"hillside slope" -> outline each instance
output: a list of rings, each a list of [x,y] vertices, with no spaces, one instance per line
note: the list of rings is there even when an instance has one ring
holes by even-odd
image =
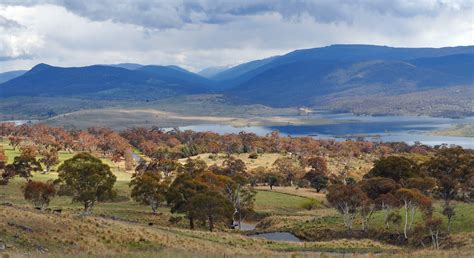
[[[441,49],[429,48],[418,49],[355,45],[336,45],[329,47],[295,51],[283,56],[274,59],[268,63],[246,72],[235,79],[223,82],[233,85],[226,92],[228,98],[236,102],[255,103],[279,107],[296,106],[316,106],[322,108],[327,105],[330,99],[345,97],[352,97],[355,103],[359,101],[358,97],[371,97],[375,99],[380,96],[391,97],[412,93],[425,91],[430,92],[427,96],[431,95],[439,89],[445,89],[455,86],[467,87],[468,93],[471,94],[470,88],[474,85],[473,73],[474,69],[474,47],[439,48]],[[351,104],[345,101],[350,110]],[[464,106],[460,109],[470,109]]]
[[[20,70],[16,71],[12,71],[1,73],[0,74],[0,83],[2,83],[10,80],[14,78],[18,77],[22,75],[27,71],[24,70]]]
[[[46,64],[39,64],[23,75],[0,85],[0,97],[27,96],[72,97],[90,98],[104,100],[130,100],[159,99],[172,96],[190,94],[205,93],[209,91],[206,85],[191,79],[186,80],[188,72],[180,71],[174,68],[166,67],[155,68],[146,66],[134,71],[118,67],[96,65],[87,67],[67,68],[54,67]]]

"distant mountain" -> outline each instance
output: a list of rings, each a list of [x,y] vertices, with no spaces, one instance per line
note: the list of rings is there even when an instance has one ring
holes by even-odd
[[[22,75],[26,72],[28,71],[24,70],[18,70],[16,71],[12,71],[1,73],[0,74],[0,83],[2,83],[10,80],[14,78],[18,77]]]
[[[135,70],[139,68],[143,67],[143,65],[134,63],[122,63],[118,64],[113,64],[108,66],[111,66],[121,68],[127,69],[130,70]]]
[[[474,81],[474,70],[472,69],[474,66],[474,54],[455,54],[451,55],[436,57],[420,58],[418,59],[408,60],[408,62],[417,66],[417,67],[421,67],[434,70],[441,72],[455,75],[471,79],[471,81]]]
[[[211,77],[214,80],[222,82],[226,82],[224,84],[230,84],[223,87],[229,88],[237,84],[247,78],[247,73],[251,73],[259,68],[268,64],[277,59],[279,57],[271,57],[265,59],[257,60],[242,64],[233,67],[223,71]]]
[[[232,66],[228,65],[230,66],[222,66],[210,67],[203,69],[197,73],[197,74],[206,78],[212,78],[218,74],[223,72],[232,67]]]
[[[216,93],[222,94],[220,99],[238,104],[260,104],[277,107],[305,106],[352,112],[378,114],[413,112],[418,111],[424,114],[447,116],[474,115],[472,104],[474,97],[474,46],[438,48],[397,48],[382,46],[358,45],[334,45],[327,47],[297,50],[281,56],[277,56],[242,64],[217,72],[217,68],[201,71],[207,78],[177,66],[143,65],[129,63],[113,65],[99,65],[71,68],[63,68],[40,64],[22,75],[0,84],[0,98],[11,97],[55,97],[54,100],[69,99],[91,100],[95,103],[101,100],[113,102],[125,100],[132,101],[154,100],[182,95]],[[15,108],[15,101],[10,99],[11,106]]]
[[[130,70],[123,68],[98,65],[74,68],[67,68],[55,67],[44,64],[39,64],[32,69],[21,76],[4,83],[0,85],[0,97],[23,96],[51,96],[74,97],[115,100],[128,100],[159,99],[172,96],[190,94],[205,93],[209,92],[209,88],[205,85],[195,81],[183,79],[187,77],[189,72],[183,72],[173,68],[165,67],[146,66],[142,67],[137,70]]]
[[[151,65],[147,65],[149,66],[144,66],[136,70],[137,71],[143,72],[156,77],[160,78],[169,82],[179,83],[182,87],[186,86],[187,87],[194,88],[199,87],[203,89],[211,90],[215,84],[215,82],[191,72],[177,66],[167,66]]]
[[[355,45],[335,45],[327,47],[302,50],[298,50],[282,56],[273,58],[264,64],[249,70],[233,79],[221,82],[233,84],[226,92],[227,96],[235,101],[250,103],[258,103],[278,107],[304,105],[315,106],[326,96],[333,98],[337,94],[341,96],[354,96],[354,100],[359,95],[364,96],[377,95],[394,95],[459,85],[474,85],[472,74],[474,67],[473,57],[474,51],[474,46],[446,48],[395,48],[379,46]]]

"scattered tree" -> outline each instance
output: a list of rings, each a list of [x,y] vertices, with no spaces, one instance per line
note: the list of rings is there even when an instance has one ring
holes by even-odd
[[[23,192],[25,200],[32,202],[35,206],[43,210],[49,205],[50,201],[56,194],[56,190],[55,186],[52,181],[45,182],[35,181],[28,181],[23,188]]]
[[[46,172],[47,173],[49,173],[52,167],[58,164],[59,164],[59,157],[57,149],[53,148],[49,148],[51,149],[47,149],[41,152],[42,157],[38,160],[44,165]]]
[[[140,174],[135,174],[132,179],[130,183],[130,187],[132,187],[131,193],[131,197],[136,201],[143,204],[148,205],[151,207],[153,214],[156,214],[159,207],[165,201],[168,183],[162,180],[160,173],[149,171],[144,172],[146,173]]]
[[[231,203],[218,193],[210,191],[206,191],[197,194],[190,199],[187,205],[187,208],[191,217],[208,222],[209,230],[213,231],[215,224],[220,221],[226,222],[228,224],[232,217],[233,209]]]
[[[341,185],[333,185],[328,188],[327,200],[338,212],[342,214],[344,223],[348,230],[352,230],[353,222],[356,215],[358,209],[363,203],[367,199],[367,195],[356,185]]]
[[[62,188],[71,193],[73,202],[79,202],[83,204],[85,214],[90,214],[96,202],[99,201],[109,200],[115,197],[115,192],[113,188],[117,177],[112,173],[109,166],[97,158],[88,153],[80,153],[65,161],[59,168],[58,180]]]

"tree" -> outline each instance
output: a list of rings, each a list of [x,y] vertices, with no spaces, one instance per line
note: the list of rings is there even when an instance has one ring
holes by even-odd
[[[313,187],[318,193],[323,189],[327,188],[327,187],[329,183],[329,178],[325,175],[321,173],[317,172],[309,181],[312,188]]]
[[[239,176],[235,176],[232,178],[228,178],[231,180],[226,180],[224,184],[224,195],[227,199],[232,205],[234,210],[232,216],[232,221],[234,226],[238,220],[237,224],[241,230],[242,217],[249,213],[253,211],[253,204],[254,206],[256,192],[254,191],[252,187],[247,185],[248,181],[244,178]],[[238,219],[235,218],[238,216]]]
[[[23,192],[25,200],[32,202],[35,206],[43,210],[49,205],[50,201],[56,194],[56,190],[55,186],[52,181],[45,182],[35,181],[28,181],[23,188]]]
[[[230,157],[223,162],[223,168],[222,173],[227,176],[232,177],[239,176],[237,175],[242,176],[246,174],[247,168],[244,162],[240,159],[235,159],[234,157]]]
[[[188,210],[190,215],[194,218],[208,222],[209,229],[212,233],[215,223],[221,221],[225,222],[229,222],[232,217],[233,209],[231,203],[225,198],[221,194],[211,191],[204,191],[193,196],[189,201],[187,205]]]
[[[133,170],[134,164],[133,152],[132,151],[129,147],[125,152],[124,154],[125,168],[126,171],[130,171]]]
[[[8,140],[10,144],[13,148],[13,150],[17,150],[16,149],[20,144],[22,140],[22,138],[18,136],[12,135],[8,137]]]
[[[136,169],[139,170],[149,171],[157,173],[162,173],[166,178],[170,177],[173,172],[179,169],[180,165],[178,161],[173,159],[165,158],[156,158],[158,159],[154,159],[144,166],[142,164]]]
[[[188,158],[183,166],[178,167],[178,173],[191,175],[192,177],[196,177],[200,174],[206,171],[208,167],[205,161],[204,161],[200,159],[199,158],[195,159]]]
[[[265,176],[265,181],[269,186],[271,191],[272,189],[273,191],[273,186],[275,186],[279,184],[280,179],[276,174],[272,173],[267,173]]]
[[[326,159],[322,157],[320,157],[314,156],[316,157],[312,157],[307,160],[306,163],[311,167],[312,171],[318,172],[324,175],[327,175],[328,173],[328,168]]]
[[[413,177],[405,180],[404,179],[404,184],[405,188],[417,189],[421,191],[422,193],[429,196],[433,189],[436,185],[436,183],[434,179],[430,177]]]
[[[3,148],[4,147],[0,145],[0,170],[4,169],[4,166],[5,168],[7,161],[8,163],[8,157],[7,157]]]
[[[58,164],[59,164],[59,157],[57,149],[53,148],[49,148],[51,149],[47,149],[41,152],[42,158],[40,158],[39,162],[41,162],[45,167],[47,173],[49,173],[52,167]]]
[[[341,184],[337,185],[333,185],[328,188],[327,200],[338,212],[342,214],[344,223],[348,230],[352,230],[353,222],[358,209],[363,203],[367,199],[367,195],[356,185],[344,185]]]
[[[15,176],[19,176],[24,178],[29,181],[32,176],[31,172],[37,171],[41,171],[41,165],[35,158],[28,155],[22,155],[15,157],[13,163],[6,166],[5,167],[5,175],[9,175],[7,177],[11,178]]]
[[[399,200],[403,203],[405,212],[405,216],[404,233],[405,239],[408,239],[408,230],[410,230],[412,225],[414,221],[416,209],[420,207],[420,208],[429,209],[431,208],[431,200],[427,197],[422,194],[418,189],[412,189],[402,188],[396,191],[396,195]],[[412,216],[409,216],[409,212],[410,214]]]
[[[196,219],[194,215],[189,208],[192,207],[188,205],[191,199],[197,194],[206,191],[209,187],[204,183],[199,181],[194,178],[189,174],[185,173],[178,175],[176,179],[172,182],[166,195],[166,199],[171,208],[171,213],[185,213],[189,221],[190,229],[194,229],[194,220]]]
[[[413,177],[420,175],[420,168],[415,162],[410,159],[404,157],[398,156],[391,156],[387,157],[383,157],[376,161],[375,160],[374,166],[363,178],[382,177],[389,178],[394,180],[395,182],[400,183],[404,180]]]
[[[381,194],[379,197],[374,200],[375,202],[376,207],[381,210],[385,211],[384,218],[384,222],[386,226],[387,230],[389,228],[389,224],[391,221],[390,216],[392,213],[391,211],[392,209],[400,206],[400,201],[395,197],[394,193],[390,192],[385,194]]]
[[[283,157],[285,158],[278,158],[273,164],[273,170],[275,174],[279,175],[284,178],[285,182],[291,186],[293,186],[294,182],[294,180],[300,177],[304,172],[302,168],[293,159],[288,157]]]
[[[439,238],[439,233],[441,228],[442,222],[442,220],[437,218],[428,218],[425,222],[425,226],[428,230],[431,236],[432,240],[432,245],[434,249],[439,249],[440,243],[439,245],[440,236]]]
[[[10,176],[6,174],[5,169],[8,159],[6,155],[5,154],[3,147],[0,145],[0,185],[6,185],[8,182],[10,178]]]
[[[434,178],[436,182],[436,187],[434,192],[436,197],[440,198],[443,202],[443,213],[448,219],[448,234],[450,231],[452,219],[455,215],[455,208],[451,201],[458,196],[462,196],[462,190],[467,188],[474,174],[474,156],[461,148],[444,148],[437,152],[435,156],[423,165],[428,174]]]
[[[24,144],[20,146],[20,155],[26,158],[31,159],[37,159],[35,158],[39,155],[39,151],[37,147],[33,144],[29,143],[30,144]]]
[[[62,188],[71,193],[73,202],[79,202],[83,204],[85,214],[90,214],[96,202],[112,199],[117,193],[112,189],[116,181],[116,176],[111,171],[109,166],[97,158],[88,153],[80,153],[65,161],[59,168],[58,180]]]
[[[135,173],[129,185],[132,187],[131,196],[134,200],[138,202],[150,206],[154,215],[155,213],[156,215],[158,207],[164,202],[166,198],[166,194],[168,185],[167,182],[163,182],[160,173],[149,171],[147,171],[142,174]]]

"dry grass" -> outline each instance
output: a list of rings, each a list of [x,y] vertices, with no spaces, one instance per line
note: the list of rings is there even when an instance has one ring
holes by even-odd
[[[261,167],[270,168],[276,159],[287,156],[282,154],[276,153],[269,153],[259,154],[257,159],[249,159],[249,153],[243,153],[241,154],[232,154],[231,156],[235,158],[240,159],[244,162],[249,170],[256,169],[254,168]],[[194,159],[198,158],[206,162],[210,166],[215,164],[220,165],[227,159],[227,155],[223,154],[214,155],[209,153],[207,153],[191,157]],[[181,162],[185,162],[187,160],[182,158]]]
[[[124,222],[95,217],[82,217],[71,213],[61,214],[49,214],[21,207],[10,207],[2,206],[0,210],[0,240],[7,245],[6,254],[18,255],[23,254],[37,256],[76,256],[81,255],[102,257],[107,256],[162,256],[159,254],[177,256],[200,256],[232,256],[239,255],[270,256],[279,255],[275,252],[286,252],[281,255],[286,257],[300,251],[344,251],[349,252],[395,250],[393,246],[385,245],[372,241],[349,241],[342,240],[327,242],[295,243],[266,241],[261,239],[248,237],[233,233],[197,231]]]
[[[325,195],[322,193],[317,193],[315,189],[309,188],[298,188],[287,186],[275,186],[277,187],[273,187],[273,192],[283,193],[291,195],[299,196],[307,198],[312,198],[322,202],[325,201]],[[267,186],[257,186],[256,189],[259,190],[267,190],[270,188]]]

